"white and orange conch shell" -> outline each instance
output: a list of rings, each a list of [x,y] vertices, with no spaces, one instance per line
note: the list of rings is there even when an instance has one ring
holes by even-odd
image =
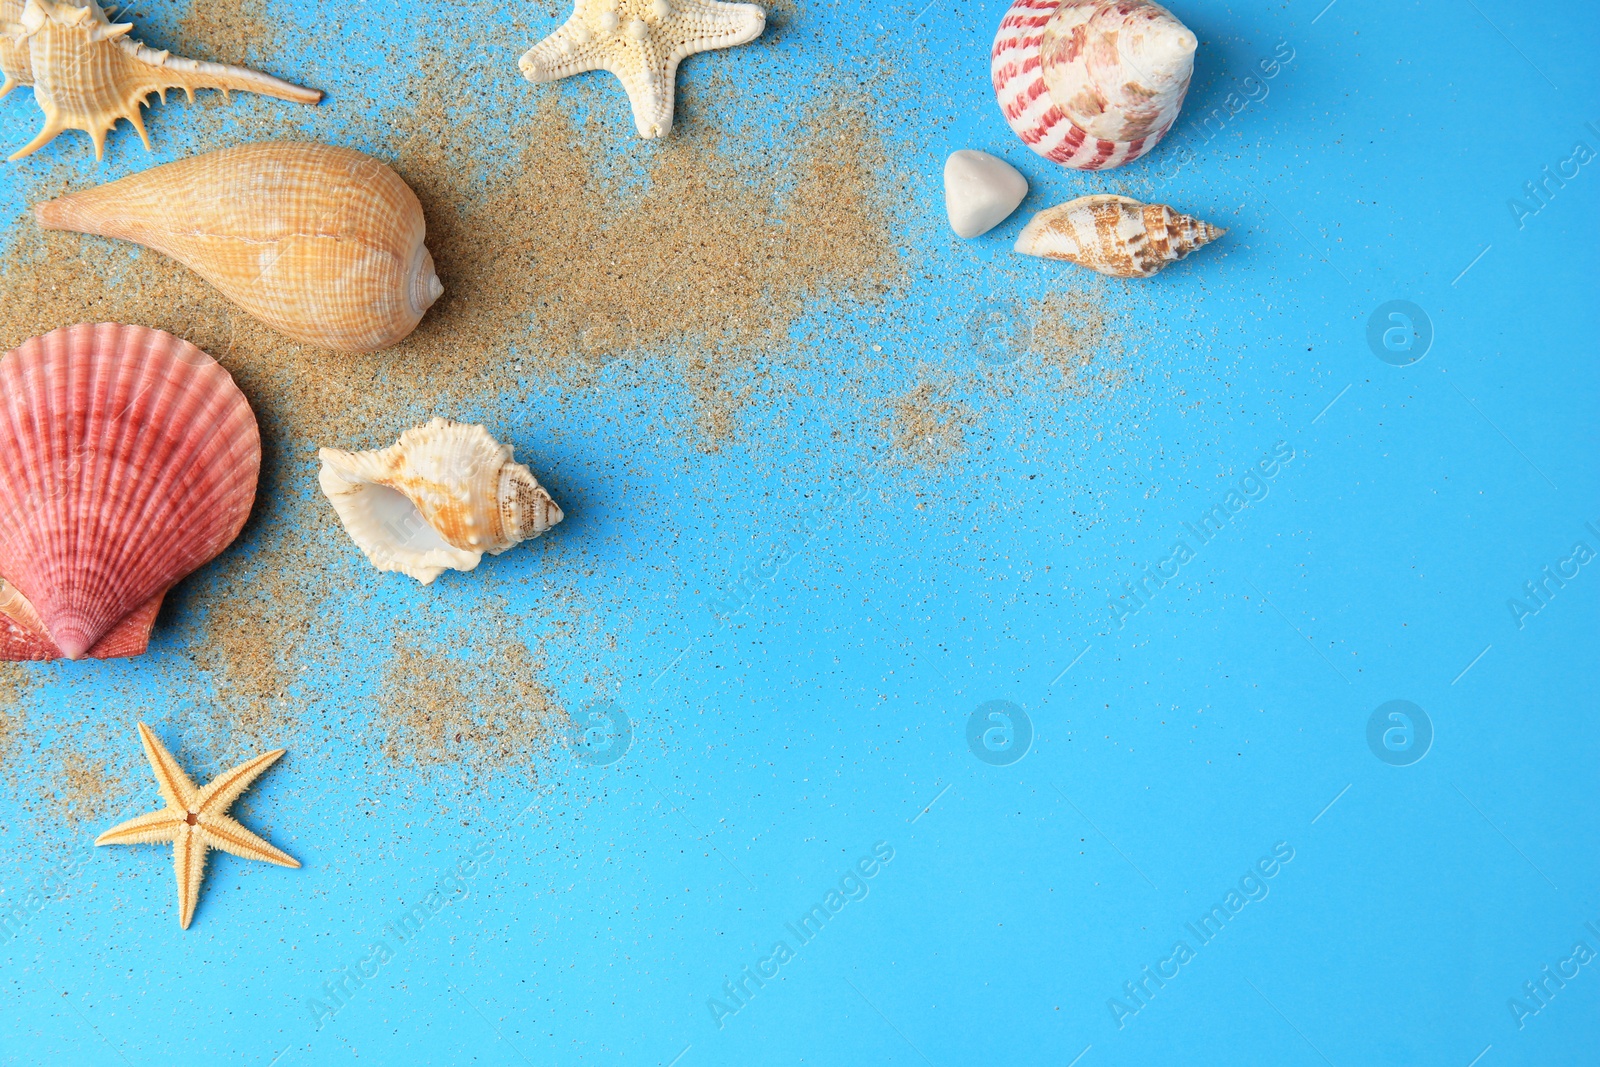
[[[164,98],[168,89],[183,89],[191,101],[196,89],[247,91],[299,103],[316,104],[323,94],[248,69],[172,56],[168,51],[151,49],[130,37],[131,23],[112,24],[96,0],[25,0],[0,0],[0,70],[4,75],[0,96],[19,85],[30,86],[45,117],[44,125],[34,139],[8,158],[16,160],[29,155],[69,128],[84,131],[92,138],[97,160],[103,157],[105,135],[121,119],[127,119],[150,149],[140,110],[151,94]]]
[[[1165,8],[1148,0],[1016,0],[1002,20],[993,45],[991,71],[998,102],[1011,128],[1038,154],[1069,167],[1089,170],[1115,168],[1143,156],[1159,142],[1175,121],[1190,82],[1197,37]]]
[[[319,485],[334,507],[349,536],[380,571],[399,571],[427,585],[446,569],[471,571],[485,554],[497,555],[561,522],[563,513],[525,465],[513,461],[513,447],[497,443],[481,425],[466,425],[435,417],[423,426],[404,431],[395,445],[381,450],[351,453],[329,448],[320,449]]]
[[[1014,250],[1028,255],[1069,261],[1107,275],[1125,278],[1146,278],[1225,234],[1226,230],[1178,213],[1163,204],[1147,204],[1119,195],[1090,195],[1041,211],[1029,221],[1018,236]]]
[[[425,242],[425,221],[419,200],[402,178],[380,161],[351,149],[306,143],[269,143],[237,146],[178,161],[35,206],[40,226],[129,240],[171,256],[205,278],[255,318],[299,341],[340,352],[368,352],[394,345],[411,333],[443,291]]]
[[[66,327],[32,339],[0,360],[0,539],[0,660],[33,660],[123,657],[143,653],[163,597],[176,582],[220,553],[241,531],[253,504],[261,456],[258,426],[247,401],[224,368],[196,346],[156,329],[105,323]]]

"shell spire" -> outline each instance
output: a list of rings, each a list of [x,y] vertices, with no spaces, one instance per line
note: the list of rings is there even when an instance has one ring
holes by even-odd
[[[1182,214],[1162,204],[1145,204],[1127,197],[1112,195],[1090,195],[1038,212],[1020,232],[1015,248],[1018,252],[1043,258],[1066,260],[1107,275],[1125,278],[1146,278],[1225,234],[1227,230]]]
[[[131,38],[132,23],[112,24],[96,0],[86,0],[85,6],[53,0],[27,0],[16,22],[4,18],[6,8],[0,8],[4,44],[0,44],[0,68],[7,74],[3,90],[29,83],[46,120],[35,138],[9,157],[13,161],[29,156],[69,128],[89,133],[98,159],[103,158],[105,136],[120,119],[128,119],[150,149],[140,110],[152,94],[164,99],[168,89],[182,89],[191,101],[197,89],[251,92],[299,103],[318,104],[323,94],[246,68],[188,59],[150,48]]]

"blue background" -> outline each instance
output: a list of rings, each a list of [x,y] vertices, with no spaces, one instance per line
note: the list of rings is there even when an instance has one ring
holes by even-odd
[[[883,342],[881,397],[915,385],[914,360],[960,377],[984,372],[966,320],[1084,280],[1072,267],[1015,258],[1010,242],[1033,211],[1094,190],[1158,199],[1231,229],[1223,240],[1148,282],[1110,285],[1129,352],[1118,388],[1057,405],[1025,392],[988,404],[963,453],[928,472],[886,467],[869,446],[877,398],[832,395],[820,369],[783,412],[750,410],[744,441],[710,455],[655,433],[650,408],[682,408],[682,384],[662,375],[644,395],[508,391],[456,416],[503,425],[570,514],[550,538],[425,589],[391,574],[324,606],[326,628],[363,633],[469,611],[489,580],[531,637],[555,625],[531,609],[552,581],[586,599],[593,628],[615,642],[550,645],[556,696],[573,714],[607,699],[632,721],[631,748],[607,765],[564,745],[539,756],[539,780],[386,770],[348,725],[370,715],[388,639],[330,657],[307,645],[302,726],[239,812],[305,865],[294,872],[214,856],[193,928],[178,929],[167,849],[91,852],[0,952],[0,1063],[856,1063],[1498,1065],[1589,1062],[1600,1039],[1600,965],[1590,964],[1520,1026],[1507,1001],[1600,929],[1600,805],[1594,804],[1597,570],[1591,563],[1520,629],[1506,602],[1581,540],[1600,550],[1595,449],[1598,165],[1589,163],[1521,226],[1507,202],[1583,142],[1600,151],[1595,7],[1488,0],[1176,4],[1202,41],[1189,100],[1167,143],[1137,165],[1102,175],[1063,171],[1029,153],[1003,124],[988,84],[988,48],[1004,3],[805,3],[782,8],[760,42],[686,62],[679,85],[710,77],[808,100],[819,68],[890,67],[865,89],[915,106],[878,111],[911,288],[885,312],[817,298],[814,321],[836,324],[841,365]],[[531,137],[538,98],[555,92],[592,108],[619,152],[636,151],[624,94],[605,73],[538,88],[519,79],[515,58],[568,14],[562,7],[401,3],[344,10],[334,43],[314,3],[270,4],[284,41],[268,69],[332,92],[317,113],[246,98],[237,115],[365,148],[349,116],[403,89],[422,46],[463,40],[459,77],[514,138]],[[162,626],[148,656],[128,663],[31,666],[24,707],[36,736],[70,738],[90,719],[126,724],[114,751],[132,814],[157,803],[130,727],[146,717],[202,781],[222,757],[186,745],[185,627]],[[58,766],[47,743],[0,766],[0,902],[13,907],[99,831],[39,815]],[[942,225],[941,164],[963,146],[1003,154],[1033,183],[1024,208],[986,238],[962,243]],[[1120,629],[1106,606],[1280,441],[1294,454],[1255,500]],[[476,847],[488,849],[465,897],[443,907],[320,1029],[306,1002]],[[720,1027],[707,1002],[757,960],[878,841],[894,859]],[[124,125],[99,171],[77,133],[3,172],[4,215],[24,227],[33,169],[66,164],[73,183],[141,170],[152,162]],[[1368,317],[1390,299],[1422,307],[1435,333],[1425,359],[1396,368],[1368,347]],[[1035,733],[1023,759],[995,767],[968,749],[968,717],[990,699],[1020,706]],[[1421,707],[1435,735],[1424,759],[1395,767],[1368,748],[1368,717],[1396,698]],[[706,601],[812,516],[817,532],[735,618],[720,622]],[[1207,945],[1187,930],[1278,845],[1294,855]],[[1121,1024],[1108,1002],[1183,939],[1195,956]],[[1284,46],[1292,54],[1268,89],[1208,138],[1201,118]],[[151,116],[157,162],[203,150],[178,103]],[[285,442],[294,462],[268,490],[316,505],[311,442]],[[23,144],[39,117],[25,90],[0,104],[0,143]],[[781,140],[792,106],[741,113],[741,137]],[[141,36],[159,46],[184,14],[153,5],[134,14]],[[679,126],[727,117],[683,100]],[[261,523],[231,551],[249,553],[277,533]]]

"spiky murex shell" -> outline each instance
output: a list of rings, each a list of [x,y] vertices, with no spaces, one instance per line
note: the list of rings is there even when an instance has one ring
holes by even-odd
[[[28,0],[13,19],[6,14],[15,9],[15,0],[0,9],[0,31],[4,31],[5,43],[0,45],[0,67],[7,75],[0,94],[19,84],[31,85],[45,121],[35,138],[8,158],[15,161],[33,153],[70,128],[89,133],[98,159],[103,157],[105,136],[121,118],[133,124],[148,150],[150,146],[140,109],[153,94],[164,98],[168,89],[182,89],[191,101],[197,89],[248,91],[300,103],[316,104],[323,94],[245,68],[192,60],[149,48],[130,37],[132,23],[113,24],[95,0],[87,0],[84,6],[53,0]]]

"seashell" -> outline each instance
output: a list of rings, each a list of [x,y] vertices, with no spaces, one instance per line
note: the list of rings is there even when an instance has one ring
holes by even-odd
[[[0,95],[19,85],[30,85],[46,122],[33,140],[8,158],[15,160],[28,156],[67,129],[83,130],[92,137],[97,160],[103,157],[105,134],[124,118],[134,126],[148,150],[150,145],[139,111],[149,98],[175,88],[184,90],[192,103],[196,89],[239,90],[306,104],[318,104],[323,94],[244,68],[177,57],[164,50],[154,50],[131,38],[132,23],[112,24],[96,0],[85,0],[84,5],[53,0],[4,0],[0,5],[0,68],[6,76]]]
[[[107,323],[63,328],[28,341],[0,359],[0,514],[7,516],[0,528],[0,601],[0,655],[11,660],[135,655],[143,651],[162,598],[176,582],[220,553],[239,534],[252,506],[260,462],[260,441],[254,414],[227,371],[197,347],[157,329]]]
[[[1197,38],[1164,7],[1147,0],[1016,0],[1002,20],[993,45],[991,71],[998,102],[1011,128],[1038,154],[1074,169],[1107,169],[1131,162],[1154,148],[1175,121],[1190,81]]]
[[[394,446],[380,450],[354,453],[322,448],[319,484],[337,512],[348,534],[380,571],[400,571],[427,585],[448,567],[466,572],[476,567],[485,552],[496,555],[551,528],[565,516],[526,466],[513,461],[513,447],[495,442],[484,428],[437,418],[404,432]]]
[[[17,661],[51,660],[60,658],[63,654],[53,641],[37,611],[15,586],[0,578],[0,660]],[[85,658],[102,659],[132,657],[144,653],[164,595],[159,593],[120,621],[84,654]]]
[[[393,345],[408,335],[443,291],[425,243],[425,223],[419,199],[394,171],[373,158],[351,149],[306,143],[264,143],[224,149],[182,160],[35,206],[40,226],[130,240],[175,258],[205,278],[254,317],[297,340],[336,351],[367,352]]]
[[[23,0],[0,0],[0,75],[4,75],[0,87],[0,99],[19,86],[31,86],[33,82],[30,50],[21,25],[23,9]]]
[[[1162,204],[1147,204],[1117,195],[1088,195],[1037,213],[1020,232],[1015,251],[1044,258],[1066,260],[1116,278],[1149,277],[1228,231],[1179,213]]]
[[[969,239],[984,234],[1010,215],[1027,195],[1028,183],[1021,173],[1004,160],[984,152],[963,149],[948,156],[944,171],[946,206],[951,227],[958,236]]]

